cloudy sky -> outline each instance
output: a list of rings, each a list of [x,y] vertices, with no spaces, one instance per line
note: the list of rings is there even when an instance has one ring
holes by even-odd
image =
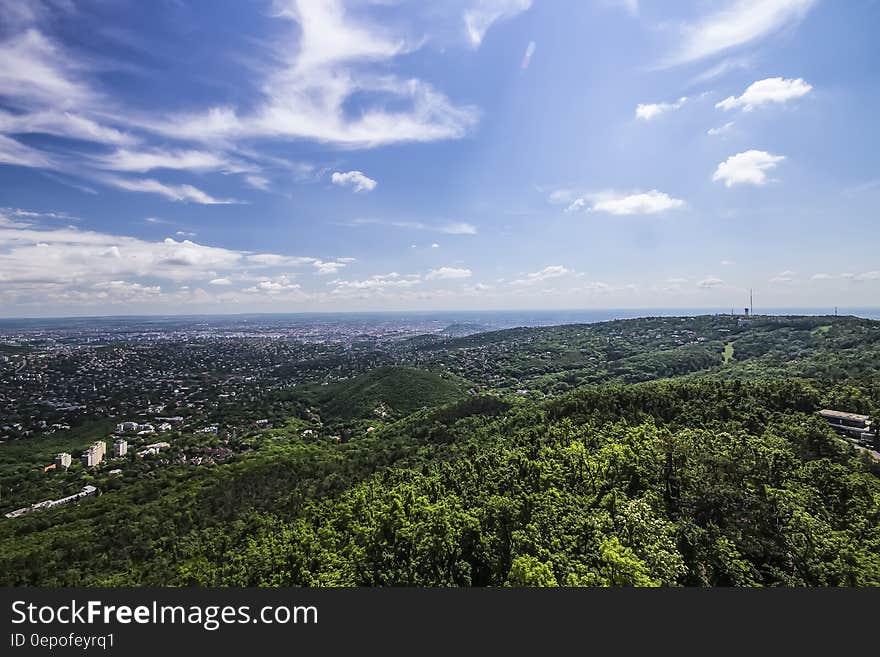
[[[664,0],[447,0],[259,0],[244,2],[197,0],[0,0],[0,316],[327,310],[549,308],[742,307],[754,287],[757,306],[868,307],[880,300],[880,132],[876,125],[880,94],[880,3],[873,0],[702,0],[671,3]]]

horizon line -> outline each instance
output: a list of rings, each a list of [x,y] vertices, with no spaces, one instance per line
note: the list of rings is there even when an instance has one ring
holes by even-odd
[[[339,310],[234,312],[200,313],[157,313],[89,315],[2,316],[0,321],[33,320],[115,319],[154,318],[221,317],[269,316],[288,315],[335,315],[344,314],[357,315],[380,314],[410,314],[477,313],[523,313],[534,312],[538,313],[622,311],[628,312],[661,310],[666,311],[704,311],[698,314],[716,314],[730,315],[736,308],[727,309],[721,306],[668,306],[577,308],[570,307],[548,308],[461,309],[401,310]],[[770,306],[766,310],[781,311],[792,310],[829,311],[827,316],[833,316],[837,310],[873,310],[880,311],[880,306],[869,306],[833,306],[829,308],[822,306]],[[734,311],[733,315],[744,315]],[[751,312],[759,317],[761,313]],[[845,312],[837,316],[846,316]]]

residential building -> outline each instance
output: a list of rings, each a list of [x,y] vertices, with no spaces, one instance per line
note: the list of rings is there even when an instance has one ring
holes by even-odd
[[[67,453],[59,453],[55,458],[54,462],[57,469],[69,469],[72,462],[72,458],[71,454]]]
[[[100,464],[103,460],[106,453],[106,441],[97,441],[92,445],[82,454],[82,462],[85,467],[94,467]]]
[[[127,453],[128,444],[125,439],[119,438],[114,443],[114,457],[124,457]]]
[[[869,416],[865,415],[827,409],[823,409],[817,413],[827,421],[832,429],[839,434],[859,441],[876,443],[878,436],[876,431]]]
[[[147,445],[145,448],[137,452],[138,457],[144,457],[148,455],[156,454],[161,450],[170,447],[170,443],[162,441],[164,442],[160,442]]]

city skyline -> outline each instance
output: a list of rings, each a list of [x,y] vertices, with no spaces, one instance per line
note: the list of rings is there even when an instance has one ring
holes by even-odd
[[[233,3],[165,2],[161,12],[132,2],[0,2],[0,57],[12,64],[0,72],[0,317],[278,312],[610,308],[742,308],[754,287],[757,308],[875,306],[880,287],[875,210],[880,192],[874,109],[880,99],[878,47],[870,29],[880,18],[879,3],[808,0],[736,0],[688,5],[632,0],[594,0],[560,9],[540,0],[462,0],[429,8],[413,2],[322,1]]]

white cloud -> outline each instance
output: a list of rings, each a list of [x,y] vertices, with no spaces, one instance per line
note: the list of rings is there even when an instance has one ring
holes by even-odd
[[[131,145],[137,142],[136,138],[115,128],[101,125],[89,118],[70,111],[40,110],[29,113],[15,114],[0,110],[0,132],[8,134],[20,134],[37,133],[78,139],[92,142],[119,145]]]
[[[685,206],[684,200],[677,199],[657,190],[650,191],[625,194],[614,192],[604,192],[586,195],[576,199],[566,208],[566,212],[572,212],[580,210],[586,210],[594,212],[602,212],[617,215],[656,214]]]
[[[521,63],[521,69],[527,69],[529,66],[536,49],[536,42],[531,40],[528,44]]]
[[[764,38],[800,21],[815,4],[815,0],[734,0],[728,2],[721,8],[693,22],[682,25],[677,50],[660,65],[666,67],[702,59]]]
[[[266,177],[253,174],[251,174],[244,177],[245,182],[250,186],[257,189],[264,190],[269,190],[270,181]]]
[[[359,171],[350,171],[345,173],[339,172],[332,173],[331,178],[331,182],[335,185],[352,188],[354,192],[371,191],[377,186],[377,182]]]
[[[711,128],[707,131],[707,135],[711,136],[715,136],[723,134],[731,130],[736,123],[732,121],[728,122],[721,126],[713,128]]]
[[[299,290],[302,287],[297,283],[292,282],[289,277],[285,275],[281,275],[274,278],[262,278],[256,285],[242,290],[247,293],[266,294],[275,296],[285,292],[290,292]]]
[[[463,222],[454,222],[442,224],[428,224],[423,222],[413,221],[390,221],[360,218],[353,221],[349,224],[354,226],[371,225],[385,225],[399,228],[437,232],[448,234],[467,235],[473,235],[477,233],[477,227],[469,223]]]
[[[55,163],[46,155],[40,151],[30,147],[6,136],[0,135],[0,164],[9,164],[18,166],[38,168],[55,168]]]
[[[276,65],[262,80],[249,110],[243,113],[230,106],[216,106],[200,112],[176,115],[165,120],[141,119],[139,125],[156,132],[181,139],[212,141],[257,138],[304,139],[350,147],[370,147],[403,142],[424,142],[460,138],[476,124],[479,114],[473,106],[457,106],[429,84],[416,78],[404,79],[377,68],[414,49],[404,38],[390,35],[390,25],[377,26],[351,15],[340,0],[278,0],[276,16],[296,23],[278,43]],[[357,93],[360,107],[355,115],[349,111],[348,102]]]
[[[240,165],[236,165],[226,158],[217,154],[203,151],[187,150],[165,151],[161,150],[143,151],[134,151],[126,149],[120,149],[112,153],[94,157],[96,164],[101,168],[117,171],[142,173],[156,169],[188,170],[197,171],[216,171],[233,172],[242,170]]]
[[[812,86],[800,78],[794,79],[787,79],[778,77],[761,80],[754,82],[738,97],[730,96],[716,104],[716,108],[727,110],[741,108],[745,111],[751,111],[762,104],[773,103],[783,104],[789,100],[805,96],[812,90]]]
[[[736,263],[734,261],[726,259],[720,261],[721,266],[732,266]]]
[[[635,113],[636,118],[644,120],[650,120],[665,112],[676,110],[682,107],[688,101],[687,97],[682,97],[674,103],[660,103],[638,104]]]
[[[436,248],[440,248],[440,245],[437,243],[432,243],[431,246],[431,248],[436,249]]]
[[[475,4],[464,12],[463,18],[468,39],[473,47],[479,47],[486,33],[495,22],[513,17],[531,8],[532,0],[476,0]]]
[[[340,261],[330,262],[325,262],[320,260],[316,260],[312,263],[316,270],[318,275],[325,275],[336,274],[341,269],[345,267],[346,263]]]
[[[736,58],[726,58],[717,64],[697,75],[692,80],[692,84],[700,84],[705,83],[720,77],[732,71],[737,70],[747,69],[751,67],[753,62],[751,57],[738,57]]]
[[[41,105],[52,107],[76,105],[95,100],[95,94],[78,77],[76,61],[65,53],[55,44],[37,29],[31,28],[0,44],[0,59],[4,64],[0,69],[0,95],[13,99],[16,103],[28,106]]]
[[[523,278],[513,280],[509,283],[516,286],[533,285],[548,280],[568,275],[574,273],[573,270],[567,268],[561,265],[550,265],[539,271],[526,274]]]
[[[108,299],[112,302],[117,302],[131,303],[137,301],[142,301],[146,297],[154,297],[161,294],[161,286],[146,286],[140,283],[121,280],[114,280],[104,282],[94,283],[93,288],[99,290],[98,298]]]
[[[335,286],[334,293],[342,292],[352,290],[381,290],[387,288],[408,288],[418,285],[422,283],[421,277],[417,275],[411,275],[403,276],[396,272],[382,275],[375,275],[367,279],[359,280],[337,280],[331,281],[327,284]]]
[[[721,279],[716,277],[708,277],[697,282],[697,286],[704,289],[708,289],[717,287],[722,286],[725,282]]]
[[[713,176],[713,181],[723,181],[726,187],[731,187],[737,184],[745,184],[764,185],[767,181],[766,172],[776,167],[778,163],[784,160],[785,156],[771,154],[765,151],[749,150],[729,157],[726,161],[719,164]]]
[[[162,183],[154,179],[132,179],[113,176],[102,176],[99,180],[103,183],[123,190],[156,194],[173,201],[190,202],[207,205],[222,204],[232,204],[240,202],[233,199],[218,199],[199,189],[189,184],[175,185]]]
[[[875,270],[861,273],[854,276],[853,280],[859,281],[880,280],[880,271]]]
[[[472,235],[477,233],[476,227],[470,224],[462,222],[456,222],[437,226],[437,231],[449,234],[463,234]]]
[[[560,188],[552,191],[549,195],[548,199],[550,203],[557,204],[570,203],[579,195],[575,190],[567,188]],[[543,191],[540,187],[537,191]]]
[[[232,281],[228,278],[216,278],[209,281],[209,285],[222,286],[228,286],[232,284]]]
[[[834,278],[833,276],[827,273],[817,273],[811,276],[811,280],[830,280]]]
[[[256,266],[267,267],[295,266],[310,265],[317,261],[317,258],[297,256],[287,256],[276,254],[262,253],[256,254],[249,254],[245,257],[248,263]]]
[[[17,228],[0,228],[0,278],[6,286],[12,282],[24,283],[38,281],[65,285],[80,282],[99,282],[127,277],[149,277],[176,280],[216,278],[215,270],[240,268],[243,264],[243,253],[227,249],[207,246],[184,240],[179,242],[169,238],[159,242],[150,242],[133,238],[79,230],[70,227],[57,229]]]
[[[779,283],[786,283],[794,281],[795,272],[789,270],[785,270],[774,276],[770,280],[770,282]]]
[[[604,199],[594,202],[592,210],[618,215],[647,214],[654,214],[681,207],[685,204],[683,200],[672,198],[668,194],[654,190],[644,193],[640,193],[614,198]]]
[[[472,270],[465,268],[441,267],[437,269],[430,270],[425,277],[426,280],[460,279],[472,277]]]

